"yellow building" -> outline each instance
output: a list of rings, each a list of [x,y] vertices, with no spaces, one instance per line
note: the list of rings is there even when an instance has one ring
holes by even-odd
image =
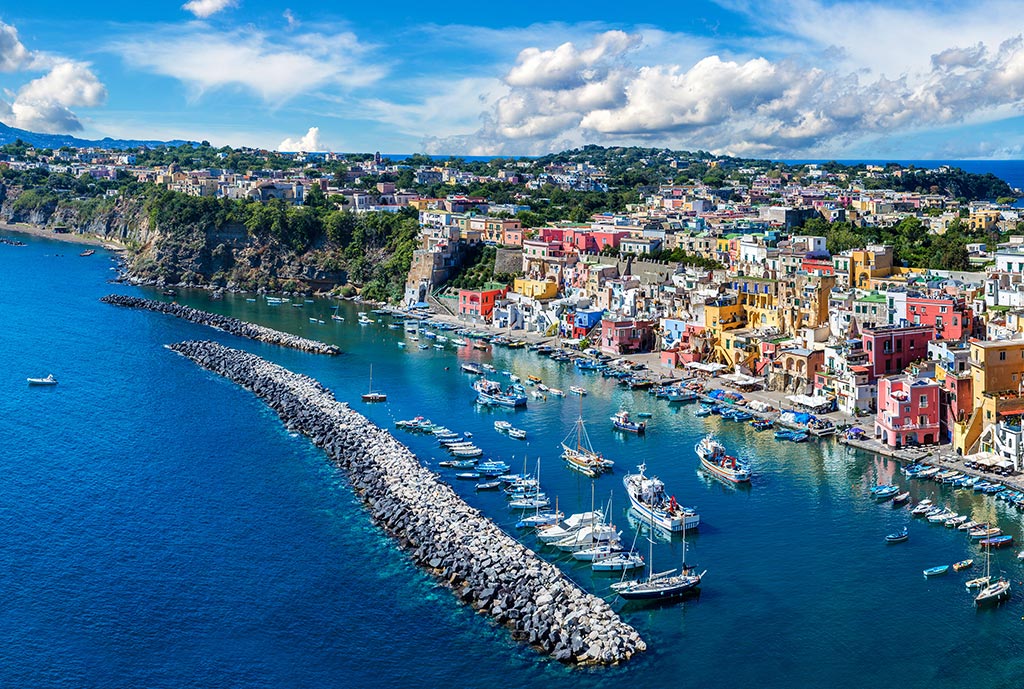
[[[514,280],[513,292],[527,297],[542,300],[555,298],[557,295],[557,283],[549,280],[540,280],[524,278],[518,278]]]
[[[1001,212],[997,210],[975,210],[970,213],[968,221],[969,229],[973,232],[996,230],[1001,217]]]
[[[885,246],[869,246],[864,249],[856,249],[851,252],[850,271],[850,286],[866,288],[873,278],[885,277],[891,274],[893,269],[893,246],[883,245]]]
[[[726,346],[725,332],[746,326],[745,307],[732,297],[720,297],[706,303],[704,307],[704,315],[706,334],[714,347],[714,353],[713,357],[716,361],[732,365],[735,360],[732,350],[731,342]]]
[[[996,423],[1000,412],[1007,405],[1019,405],[1024,375],[1024,340],[1000,340],[996,341],[971,341],[969,362],[972,381],[973,412],[968,418],[954,425],[953,439],[954,449],[960,454],[972,454],[977,451],[975,447],[986,427]]]

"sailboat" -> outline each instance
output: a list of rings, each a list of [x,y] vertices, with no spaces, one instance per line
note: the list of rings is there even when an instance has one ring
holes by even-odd
[[[997,603],[1009,598],[1011,592],[1010,581],[1004,577],[1000,577],[994,581],[991,580],[991,548],[986,548],[986,574],[984,578],[985,582],[979,593],[975,597],[975,604],[980,607],[985,605]],[[968,582],[968,588],[970,588],[970,582]]]
[[[621,597],[627,600],[653,600],[678,598],[699,586],[706,571],[696,575],[694,568],[686,566],[686,539],[682,539],[683,552],[681,572],[677,574],[675,569],[659,573],[653,573],[653,539],[654,527],[652,522],[649,529],[648,539],[649,545],[648,565],[652,573],[645,578],[629,581],[622,581],[612,585],[612,589]]]
[[[596,477],[606,471],[611,471],[614,462],[605,458],[594,450],[586,431],[582,414],[582,401],[580,414],[573,428],[561,443],[563,450],[562,456],[569,468],[592,478]],[[575,446],[566,443],[575,433]]]
[[[387,396],[385,393],[373,391],[372,380],[372,363],[370,366],[370,380],[368,392],[361,396],[363,401],[369,403],[383,402],[387,400]]]

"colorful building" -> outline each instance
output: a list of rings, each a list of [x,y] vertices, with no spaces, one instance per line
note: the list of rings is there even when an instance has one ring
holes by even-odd
[[[649,321],[615,318],[604,318],[601,322],[600,349],[604,352],[615,355],[641,353],[651,351],[655,344],[654,323]]]
[[[888,326],[873,328],[865,328],[862,332],[863,347],[868,356],[870,374],[873,379],[898,373],[913,361],[921,360],[927,358],[928,342],[934,339],[934,330],[932,326],[919,325],[917,326]]]
[[[918,379],[890,377],[878,380],[878,409],[875,420],[875,437],[885,444],[895,448],[911,445],[938,443],[939,439],[940,414],[939,401],[939,385],[935,380],[922,378]]]
[[[471,290],[465,289],[459,290],[458,299],[458,317],[476,322],[487,322],[491,320],[496,302],[507,295],[507,286],[497,283],[489,283],[479,290]]]

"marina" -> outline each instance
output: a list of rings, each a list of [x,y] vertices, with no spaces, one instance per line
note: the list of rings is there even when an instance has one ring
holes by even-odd
[[[300,676],[323,685],[339,672],[368,684],[374,675],[353,655],[388,643],[387,671],[419,666],[433,681],[456,684],[470,671],[490,682],[514,672],[526,686],[549,684],[564,675],[480,619],[405,559],[369,522],[339,474],[303,439],[290,436],[263,406],[232,386],[165,352],[164,343],[213,336],[315,377],[354,404],[366,390],[368,367],[374,363],[374,386],[388,392],[387,403],[357,407],[380,427],[420,415],[472,436],[489,459],[522,458],[524,444],[493,429],[503,416],[528,433],[531,459],[540,451],[544,460],[544,492],[566,515],[587,510],[595,481],[598,495],[614,492],[614,521],[627,547],[636,534],[622,477],[635,472],[635,454],[640,454],[679,503],[697,508],[702,526],[688,535],[686,560],[709,570],[699,592],[667,609],[613,606],[651,644],[641,663],[625,665],[616,681],[652,683],[674,675],[706,687],[720,680],[722,654],[742,653],[749,661],[730,672],[731,683],[764,686],[813,685],[824,671],[842,688],[884,681],[894,666],[936,688],[980,680],[996,685],[1013,683],[1015,674],[964,646],[964,638],[1019,655],[1020,565],[1013,548],[982,549],[962,531],[910,517],[910,507],[870,499],[870,488],[891,483],[910,493],[909,506],[925,500],[1020,539],[1020,516],[1013,504],[980,491],[904,476],[899,462],[824,439],[791,444],[718,416],[694,417],[695,406],[675,405],[524,349],[451,347],[444,351],[396,347],[404,333],[380,323],[359,327],[354,304],[342,303],[338,311],[346,322],[308,323],[309,312],[327,320],[332,303],[320,300],[295,310],[229,294],[221,301],[184,289],[175,298],[182,303],[338,345],[347,361],[285,350],[151,313],[110,309],[94,300],[109,291],[97,262],[85,261],[62,279],[87,285],[69,305],[97,330],[94,335],[76,329],[74,344],[5,340],[3,352],[23,374],[15,401],[29,414],[64,414],[77,432],[112,438],[130,431],[140,459],[125,458],[169,506],[155,509],[147,524],[124,525],[116,538],[104,536],[105,515],[78,507],[96,499],[86,489],[106,479],[119,486],[126,472],[100,479],[109,447],[88,448],[79,469],[87,480],[56,495],[39,496],[46,510],[29,510],[24,500],[11,500],[19,520],[31,521],[53,540],[81,550],[102,544],[100,558],[119,580],[148,579],[153,602],[144,606],[151,625],[174,626],[159,610],[201,610],[174,570],[151,568],[168,537],[186,521],[190,539],[213,542],[226,529],[236,544],[217,558],[232,564],[224,575],[213,574],[213,552],[180,561],[191,581],[200,578],[223,614],[189,623],[190,634],[214,634],[216,629],[264,625],[270,634],[286,633],[254,608],[251,600],[295,601],[295,592],[282,581],[301,581],[309,605],[301,637],[287,642],[308,658],[325,646],[340,651]],[[537,375],[550,387],[587,386],[582,409],[594,446],[617,460],[614,473],[593,480],[561,466],[558,445],[579,415],[579,399],[549,398],[518,412],[472,405],[475,394],[458,365],[463,360],[488,363],[519,376]],[[28,563],[33,576],[48,586],[24,586],[46,605],[71,606],[71,632],[110,624],[115,642],[129,645],[134,629],[119,627],[94,600],[114,599],[116,589],[99,574],[89,595],[60,585],[60,562]],[[699,477],[692,447],[710,432],[731,452],[756,458],[756,487],[749,491]],[[871,644],[877,623],[865,620],[857,596],[869,596],[889,612],[892,626],[924,625],[932,631],[929,645],[910,658],[900,648]],[[477,482],[455,480],[453,471],[443,474],[464,499],[510,533],[523,515],[511,512],[501,490],[476,490]],[[565,560],[527,534],[522,540],[593,593],[607,596],[621,572],[595,572],[588,561]],[[1009,600],[979,609],[965,582],[982,576],[985,552],[991,552],[992,578],[1013,580]],[[17,470],[37,480],[52,470],[36,443],[21,443],[10,458]],[[647,437],[615,432],[606,419],[622,407],[653,415]],[[184,507],[171,496],[173,477],[194,472],[213,486]],[[450,457],[431,435],[400,434],[430,469]],[[654,537],[654,565],[658,572],[680,566],[680,535]],[[30,395],[23,377],[51,371],[61,380],[57,395]],[[215,432],[199,430],[183,442],[173,420],[195,416],[217,422]],[[118,415],[122,399],[161,399],[159,414]],[[269,548],[262,571],[287,571],[287,577],[257,580],[240,563]],[[974,558],[974,569],[923,579],[922,570]],[[52,516],[78,509],[88,531],[69,532]],[[839,634],[848,642],[871,647],[872,662],[834,648]],[[756,638],[770,629],[789,657],[785,665]],[[107,413],[82,419],[76,409],[85,391]],[[351,594],[377,599],[372,617],[351,609]],[[910,541],[887,549],[881,540],[909,523]],[[229,526],[258,512],[261,526],[255,535]],[[819,595],[824,582],[840,581],[851,599]],[[609,675],[576,676],[579,686],[607,687]],[[132,349],[106,349],[129,324]],[[106,554],[120,542],[132,543],[136,560]],[[396,640],[391,621],[412,619],[416,626]],[[37,441],[52,447],[65,442],[44,428]],[[256,652],[239,651],[254,664],[270,647],[256,643]],[[270,665],[268,675],[288,685],[284,667]],[[144,670],[129,663],[127,672],[146,685]],[[8,625],[15,652],[27,643]],[[148,661],[175,662],[153,648]],[[176,649],[189,662],[201,662],[193,651]],[[636,547],[646,556],[648,546],[642,533]],[[126,365],[139,372],[137,381],[123,374]],[[742,624],[752,638],[729,632]],[[436,656],[425,662],[421,651],[429,646]],[[823,617],[837,632],[822,632]],[[253,443],[269,450],[254,457]],[[785,685],[770,676],[785,672]],[[15,529],[10,542],[26,538]],[[52,358],[30,354],[52,350]]]

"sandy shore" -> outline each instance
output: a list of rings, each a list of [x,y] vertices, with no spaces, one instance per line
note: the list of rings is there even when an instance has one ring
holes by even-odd
[[[121,251],[125,249],[123,245],[108,238],[103,238],[96,235],[75,233],[56,233],[51,230],[41,226],[24,223],[10,224],[0,223],[0,233],[20,233],[63,242],[96,246],[101,246],[110,250]]]

